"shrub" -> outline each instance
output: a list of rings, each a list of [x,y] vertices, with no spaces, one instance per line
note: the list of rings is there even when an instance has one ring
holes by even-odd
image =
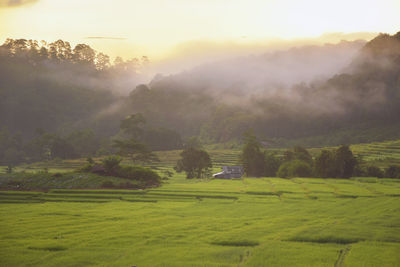
[[[130,189],[137,188],[136,186],[129,182],[124,182],[126,183],[121,182],[118,186],[118,188],[123,189]]]
[[[101,185],[102,188],[114,188],[115,186],[113,182],[111,181],[104,181]]]
[[[312,173],[311,167],[307,162],[299,160],[294,160],[292,161],[286,162],[280,166],[279,170],[278,171],[277,176],[282,178],[291,177],[310,177]]]
[[[117,171],[116,175],[119,177],[133,180],[137,180],[142,182],[146,185],[159,185],[161,180],[161,177],[155,172],[150,169],[139,166],[121,166]]]
[[[90,164],[94,164],[95,163],[92,157],[87,157],[86,161]]]
[[[80,172],[90,172],[92,169],[94,165],[90,163],[87,162],[87,163],[77,170]]]
[[[122,160],[122,158],[118,156],[112,155],[105,158],[104,158],[102,162],[105,169],[107,173],[113,174],[114,173],[118,170],[120,166],[119,165]]]

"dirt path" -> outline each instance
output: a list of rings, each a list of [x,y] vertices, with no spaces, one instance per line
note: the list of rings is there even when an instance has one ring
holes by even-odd
[[[341,267],[345,266],[345,258],[348,253],[351,249],[351,246],[350,245],[345,248],[340,250],[338,258],[336,261],[334,266],[337,267]]]

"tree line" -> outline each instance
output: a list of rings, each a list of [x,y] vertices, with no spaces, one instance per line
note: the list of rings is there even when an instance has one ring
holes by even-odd
[[[67,159],[107,155],[115,153],[130,158],[132,162],[141,164],[158,160],[152,150],[163,150],[180,149],[182,146],[182,141],[180,135],[171,129],[161,128],[146,127],[146,120],[142,114],[133,114],[120,121],[120,129],[119,133],[109,138],[100,137],[94,133],[91,129],[75,130],[63,135],[55,132],[47,132],[39,127],[32,139],[24,140],[19,133],[13,134],[6,128],[0,129],[0,165],[6,165],[10,172],[14,166],[23,163],[28,163],[40,161],[47,161],[59,159]]]
[[[319,155],[314,159],[306,149],[300,146],[296,146],[292,149],[285,151],[282,157],[280,157],[263,149],[262,145],[253,134],[247,133],[244,137],[244,144],[240,156],[240,160],[247,176],[262,177],[262,176],[287,178],[292,177],[308,177],[331,178],[370,177],[375,177],[400,178],[400,166],[393,165],[384,170],[372,165],[362,166],[359,158],[355,157],[348,145],[342,145],[335,149],[322,149]]]
[[[400,178],[400,166],[391,165],[384,170],[372,165],[362,166],[359,158],[355,157],[348,145],[342,145],[335,149],[322,149],[319,155],[314,159],[308,151],[304,148],[299,146],[286,150],[281,157],[264,149],[261,143],[254,134],[247,132],[244,134],[242,150],[239,157],[239,161],[242,165],[246,176],[251,177],[279,177],[283,178],[300,177],[335,178],[366,177],[375,177]],[[197,178],[206,178],[211,176],[212,161],[207,151],[203,149],[198,138],[193,137],[185,144],[184,149],[180,154],[181,158],[177,162],[175,168],[176,172],[185,172],[188,179]]]
[[[118,71],[135,72],[143,66],[148,64],[149,60],[147,56],[143,56],[140,58],[133,58],[125,61],[122,57],[116,57],[112,64],[110,57],[102,52],[98,52],[86,44],[78,44],[74,47],[67,41],[59,40],[49,43],[43,40],[42,41],[22,39],[14,39],[8,38],[0,47],[0,56],[3,58],[13,59],[15,61],[21,61],[33,65],[49,63],[49,62],[61,64],[71,63],[87,67],[101,71],[106,71],[113,70]]]

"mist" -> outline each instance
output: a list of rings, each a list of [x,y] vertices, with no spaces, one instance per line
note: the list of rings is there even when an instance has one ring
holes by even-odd
[[[164,76],[159,75],[150,83],[150,87],[161,88],[167,83],[170,88],[172,84],[179,89],[210,95],[219,102],[229,105],[237,105],[243,107],[252,107],[253,110],[260,105],[254,105],[254,101],[264,99],[269,101],[285,101],[291,104],[302,100],[300,87],[324,81],[334,75],[342,72],[350,63],[366,42],[360,40],[351,42],[345,41],[336,44],[312,45],[296,47],[285,50],[269,52],[256,55],[241,56],[200,65],[191,69],[174,75]]]
[[[214,56],[199,56],[199,60],[209,61],[176,73],[170,68],[164,73],[153,75],[158,63],[146,58],[126,60],[117,58],[112,65],[109,57],[82,44],[72,50],[67,42],[58,41],[38,50],[32,40],[8,40],[0,52],[5,61],[0,65],[5,83],[4,89],[8,97],[2,99],[4,111],[0,118],[12,131],[19,131],[31,136],[36,128],[56,130],[90,128],[103,137],[117,134],[119,121],[130,114],[141,113],[146,119],[148,127],[155,128],[173,129],[183,137],[198,135],[208,142],[225,142],[238,137],[247,129],[253,128],[260,136],[276,138],[291,138],[324,134],[341,128],[360,127],[371,122],[392,124],[399,113],[397,86],[400,69],[397,58],[400,53],[399,36],[380,35],[371,41],[342,41],[334,44],[306,45],[277,49],[261,48],[249,51],[245,49],[239,52],[234,48],[224,51],[213,50]],[[16,95],[12,88],[17,88],[18,94]]]

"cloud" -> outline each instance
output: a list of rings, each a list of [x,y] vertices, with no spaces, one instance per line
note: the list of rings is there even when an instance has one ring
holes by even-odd
[[[17,7],[28,4],[33,4],[39,1],[40,0],[0,0],[0,8],[3,7]]]
[[[127,38],[121,37],[114,37],[98,36],[87,36],[89,37],[85,37],[85,39],[100,39],[115,40],[127,40]]]

